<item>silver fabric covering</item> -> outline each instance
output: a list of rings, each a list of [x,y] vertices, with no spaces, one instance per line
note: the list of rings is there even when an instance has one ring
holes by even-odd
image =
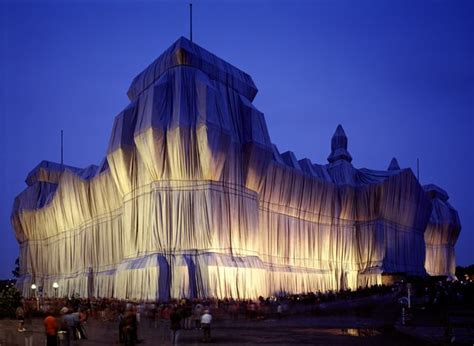
[[[78,293],[82,296],[93,296],[151,300],[187,297],[252,298],[277,294],[351,288],[381,283],[382,273],[405,273],[411,275],[425,275],[425,245],[430,255],[426,258],[428,270],[453,272],[454,252],[431,255],[433,242],[425,244],[427,224],[434,228],[444,223],[433,216],[435,206],[410,169],[400,169],[395,160],[386,172],[354,168],[343,128],[339,125],[333,137],[327,166],[314,164],[308,159],[299,159],[291,152],[280,153],[270,139],[263,114],[252,105],[257,90],[250,76],[184,38],[180,38],[142,73],[135,78],[128,92],[130,104],[116,116],[106,157],[99,165],[80,169],[44,161],[27,176],[28,187],[15,199],[12,221],[20,247],[21,278],[17,284],[26,296],[32,283],[42,286],[47,294],[53,295],[52,282],[59,282],[59,295]],[[452,227],[446,227],[450,250],[456,241]]]
[[[454,247],[460,233],[461,225],[457,211],[448,202],[449,196],[443,189],[433,184],[423,186],[432,201],[433,207],[429,223],[425,232],[426,253],[425,266],[428,274],[435,276],[446,276],[451,279],[455,279],[455,254]]]

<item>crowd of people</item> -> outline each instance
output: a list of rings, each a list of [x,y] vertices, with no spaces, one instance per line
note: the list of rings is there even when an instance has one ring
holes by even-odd
[[[459,280],[455,281],[432,281],[427,283],[425,282],[418,285],[417,297],[425,306],[435,309],[445,309],[449,306],[453,307],[458,306],[471,306],[474,310],[474,284],[469,280]]]
[[[320,303],[351,299],[390,292],[390,288],[383,286],[376,286],[355,291],[349,291],[287,295],[276,297],[259,298],[255,300],[215,299],[190,299],[172,300],[168,302],[157,302],[129,301],[110,298],[98,298],[84,299],[76,295],[62,298],[32,298],[24,299],[22,306],[17,309],[18,332],[24,331],[24,315],[45,316],[44,324],[48,345],[55,345],[58,339],[63,340],[63,344],[69,345],[72,340],[87,339],[86,325],[88,320],[98,320],[104,322],[117,322],[118,328],[118,337],[120,342],[129,345],[140,343],[138,325],[146,323],[151,328],[168,327],[171,334],[170,338],[173,343],[177,343],[181,330],[202,329],[202,342],[209,342],[211,338],[211,325],[213,318],[218,320],[227,319],[236,320],[240,319],[259,320],[274,317],[281,319],[284,315],[301,312],[302,307],[316,307]]]
[[[118,340],[125,345],[134,345],[140,342],[138,327],[147,324],[148,328],[170,328],[170,341],[175,345],[178,341],[182,330],[202,329],[202,342],[209,342],[211,338],[211,328],[212,320],[235,319],[259,320],[271,317],[280,319],[289,314],[314,311],[323,303],[350,301],[376,295],[392,294],[400,296],[406,295],[406,285],[400,284],[392,286],[374,286],[355,290],[321,292],[265,298],[261,297],[255,300],[217,299],[185,299],[160,302],[129,301],[107,298],[99,298],[83,299],[77,296],[66,298],[44,298],[40,303],[35,299],[25,299],[23,305],[17,310],[18,332],[24,331],[23,318],[30,312],[45,316],[44,324],[48,345],[57,345],[58,338],[64,340],[63,344],[69,345],[72,340],[87,339],[86,325],[89,320],[117,323]],[[462,282],[423,283],[412,286],[413,299],[435,305],[443,305],[455,302],[472,302],[474,295],[474,284]]]

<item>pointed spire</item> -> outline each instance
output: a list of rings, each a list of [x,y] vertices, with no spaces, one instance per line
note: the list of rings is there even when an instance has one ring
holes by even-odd
[[[343,128],[339,123],[336,129],[331,141],[331,153],[328,158],[328,162],[332,163],[339,160],[345,160],[351,163],[352,159],[350,154],[347,150],[348,140]]]
[[[396,158],[394,157],[393,157],[389,165],[388,170],[391,171],[395,170],[399,170],[401,169]]]

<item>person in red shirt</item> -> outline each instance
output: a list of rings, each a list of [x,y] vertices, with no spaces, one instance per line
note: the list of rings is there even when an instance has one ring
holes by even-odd
[[[58,344],[58,339],[57,335],[58,331],[58,325],[55,317],[50,314],[48,314],[44,321],[45,332],[47,340],[47,346],[57,346]]]

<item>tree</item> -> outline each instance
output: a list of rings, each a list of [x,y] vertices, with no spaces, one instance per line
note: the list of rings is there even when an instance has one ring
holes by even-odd
[[[474,264],[472,264],[470,265],[465,267],[459,266],[456,267],[456,271],[455,273],[456,277],[460,280],[465,280],[466,278],[466,276],[472,280],[474,279]]]
[[[17,259],[15,261],[15,267],[13,271],[12,269],[12,274],[14,278],[18,278],[20,275],[19,256],[18,258],[17,256]]]
[[[15,311],[17,307],[21,305],[21,294],[16,288],[13,282],[9,281],[5,281],[1,283],[0,294],[0,318],[15,318]]]

